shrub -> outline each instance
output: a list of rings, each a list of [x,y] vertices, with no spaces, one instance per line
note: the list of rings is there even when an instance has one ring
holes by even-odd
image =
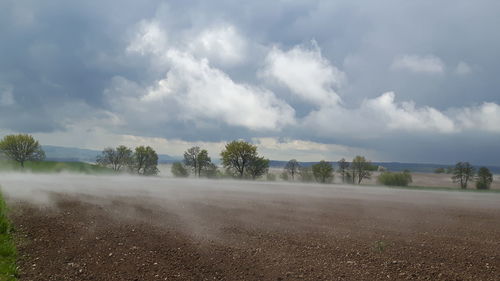
[[[285,181],[288,181],[289,179],[289,174],[285,171],[284,171],[280,174],[280,178]]]
[[[476,179],[476,188],[479,189],[489,189],[491,184],[493,180],[493,177],[491,173],[488,168],[484,167],[481,167],[478,171],[478,173]]]
[[[405,172],[399,173],[385,172],[381,174],[380,174],[378,178],[378,182],[381,184],[389,186],[406,186],[413,181],[410,173]]]
[[[267,181],[276,181],[276,175],[272,173],[267,173],[266,177]]]
[[[179,162],[176,162],[172,164],[171,169],[172,174],[176,177],[186,177],[189,175],[188,171],[184,166],[183,164]]]
[[[443,167],[439,168],[436,168],[434,171],[434,173],[439,174],[446,173],[446,172],[445,168],[441,168]]]

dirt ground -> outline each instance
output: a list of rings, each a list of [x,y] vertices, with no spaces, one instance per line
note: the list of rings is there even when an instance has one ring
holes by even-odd
[[[141,192],[130,192],[124,187],[123,192],[82,192],[84,184],[69,192],[41,190],[29,192],[39,198],[43,192],[46,197],[41,203],[16,194],[14,180],[2,183],[11,208],[11,218],[17,230],[16,234],[19,245],[21,280],[293,280],[500,280],[500,194],[486,194],[431,191],[398,190],[375,187],[331,186],[275,183],[254,183],[195,181],[172,181],[157,179],[152,182],[145,182]],[[97,189],[100,181],[104,185],[114,180],[104,178],[85,183]],[[150,186],[165,185],[166,194],[146,190]],[[135,186],[140,180],[132,179],[125,182]],[[45,185],[44,179],[38,179],[38,185]]]

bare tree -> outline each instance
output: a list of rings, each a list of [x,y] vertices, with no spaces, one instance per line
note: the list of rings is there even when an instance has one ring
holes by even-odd
[[[474,167],[467,162],[458,162],[455,166],[453,170],[452,180],[459,183],[462,189],[466,189],[469,181],[471,179],[474,177],[475,171]]]
[[[297,173],[299,173],[300,167],[300,165],[296,159],[291,159],[285,166],[284,168],[285,172],[289,173],[291,176],[292,181],[294,181],[294,178]]]
[[[201,151],[200,147],[197,146],[189,148],[185,153],[184,151],[184,164],[189,167],[193,170],[195,176],[197,175],[199,170],[198,165],[198,157]]]
[[[131,164],[132,160],[132,155],[133,153],[131,149],[125,146],[121,145],[115,149],[111,148],[106,148],[102,151],[101,155],[98,156],[96,160],[97,164],[103,166],[107,167],[111,167],[115,172],[119,172],[122,168]]]
[[[342,179],[342,182],[345,182],[347,177],[348,172],[350,164],[343,158],[337,162],[339,167],[337,172],[341,175]]]
[[[353,160],[351,164],[352,181],[355,183],[359,184],[361,183],[363,179],[369,179],[371,175],[370,168],[371,170],[371,162],[366,160],[365,157],[360,156],[356,156]]]

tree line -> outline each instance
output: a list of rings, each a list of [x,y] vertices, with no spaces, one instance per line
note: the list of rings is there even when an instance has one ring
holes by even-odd
[[[303,167],[295,158],[287,162],[281,175],[281,179],[294,181],[297,179],[304,182],[315,181],[321,183],[328,183],[333,182],[335,175],[335,170],[331,162],[323,160],[318,163],[314,164],[309,167]],[[363,180],[370,178],[373,171],[377,171],[378,167],[373,165],[369,160],[362,156],[356,156],[350,163],[343,158],[336,163],[338,167],[337,172],[340,176],[343,183],[361,184]]]
[[[141,146],[137,147],[133,150],[125,146],[121,145],[116,148],[106,148],[102,151],[101,155],[97,156],[96,161],[98,165],[110,168],[117,172],[124,171],[141,175],[156,175],[159,171],[157,167],[158,163],[158,156],[154,149],[149,146]]]
[[[172,164],[171,171],[174,176],[181,177],[188,177],[191,173],[196,177],[206,177],[211,178],[228,176],[243,179],[256,179],[268,173],[270,160],[258,155],[257,146],[244,141],[237,141],[235,140],[225,145],[224,149],[220,152],[221,161],[224,171],[220,171],[216,165],[212,163],[207,151],[196,146],[188,149],[184,154],[184,158],[182,162],[176,162]]]
[[[170,170],[175,177],[186,177],[192,174],[196,177],[206,177],[211,178],[227,176],[243,179],[256,179],[266,174],[268,180],[275,180],[275,175],[268,173],[270,160],[258,155],[257,146],[244,141],[236,140],[225,145],[224,149],[220,152],[221,161],[224,171],[220,171],[208,155],[208,151],[196,146],[185,151],[183,162],[174,162]],[[158,175],[158,156],[154,149],[149,146],[138,146],[134,150],[122,145],[115,148],[105,148],[95,161],[98,165],[110,168],[116,172],[124,171],[141,175]],[[8,158],[17,162],[23,167],[26,161],[41,161],[45,160],[45,154],[39,142],[30,135],[26,134],[6,135],[0,142],[0,153]],[[322,183],[328,183],[333,182],[335,170],[331,163],[323,160],[308,167],[303,167],[295,158],[286,163],[280,176],[284,180],[299,180],[305,182],[316,181]],[[449,172],[453,181],[463,189],[467,188],[470,182],[475,180],[477,189],[489,189],[493,181],[493,176],[487,167],[480,167],[477,172],[469,162],[459,162],[447,171],[443,168],[436,169],[435,173]],[[379,169],[363,156],[356,156],[350,163],[343,158],[337,162],[337,171],[343,183],[361,184],[363,180],[370,179],[372,172]],[[383,171],[378,178],[378,182],[383,184],[405,186],[413,180],[408,170],[401,173],[394,173]]]

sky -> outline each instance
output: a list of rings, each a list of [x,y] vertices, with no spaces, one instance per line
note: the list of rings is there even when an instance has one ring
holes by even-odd
[[[391,1],[306,0],[248,1],[225,0],[147,1],[120,0],[53,1],[3,0],[0,4],[0,136],[15,133],[30,133],[43,144],[95,149],[123,144],[129,146],[150,145],[160,153],[177,156],[194,144],[206,148],[214,159],[228,141],[242,139],[257,144],[260,154],[275,160],[297,159],[301,161],[336,160],[362,155],[374,161],[389,161],[449,164],[461,161],[487,165],[500,165],[500,39],[498,35],[500,2],[495,0]]]

